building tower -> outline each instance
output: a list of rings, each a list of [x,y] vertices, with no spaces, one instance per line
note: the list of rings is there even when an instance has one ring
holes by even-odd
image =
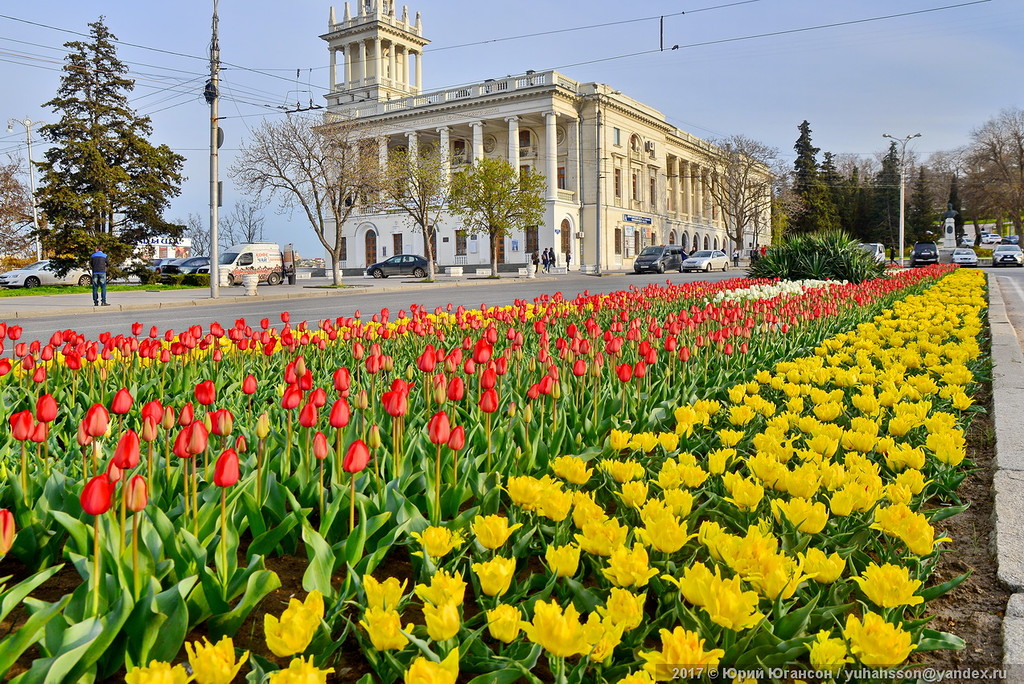
[[[396,17],[394,0],[356,0],[357,13],[352,16],[349,2],[344,2],[343,19],[337,22],[334,7],[330,9],[328,32],[320,37],[327,42],[330,55],[330,91],[327,95],[328,105],[333,110],[343,112],[349,104],[357,105],[362,102],[380,102],[419,94],[422,86],[422,49],[429,41],[422,37],[422,22],[418,11],[414,23],[410,22],[407,5],[402,7],[401,17]]]

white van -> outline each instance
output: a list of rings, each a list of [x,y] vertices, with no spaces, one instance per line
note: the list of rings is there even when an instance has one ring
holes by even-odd
[[[884,245],[881,243],[860,243],[859,247],[873,256],[878,262],[883,263],[886,261]]]
[[[250,243],[234,245],[226,249],[220,256],[219,261],[222,274],[226,268],[228,272],[227,279],[229,285],[241,284],[244,275],[258,274],[260,282],[264,282],[270,285],[276,285],[282,283],[286,274],[284,260],[281,248],[277,243],[265,242]]]

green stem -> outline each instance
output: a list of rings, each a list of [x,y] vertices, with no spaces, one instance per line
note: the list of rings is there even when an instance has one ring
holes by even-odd
[[[435,472],[435,507],[433,524],[438,525],[440,520],[441,500],[441,446],[439,443],[436,447]]]
[[[356,475],[354,472],[350,474],[350,532],[354,531],[355,523],[355,496],[356,492],[355,487],[355,481]]]
[[[226,488],[221,488],[221,537],[220,544],[221,548],[222,580],[225,598],[227,596],[229,575],[228,564],[228,542],[227,544],[228,533],[226,509]]]
[[[139,525],[138,514],[133,515],[132,554],[133,584],[136,602],[138,599],[141,591],[140,582],[138,558],[138,529]]]
[[[100,543],[100,518],[97,514],[94,518],[94,558],[93,581],[93,591],[92,612],[93,616],[99,616],[100,588],[101,554]]]
[[[25,442],[21,440],[21,481],[23,497],[25,506],[29,507],[28,478],[27,451]]]

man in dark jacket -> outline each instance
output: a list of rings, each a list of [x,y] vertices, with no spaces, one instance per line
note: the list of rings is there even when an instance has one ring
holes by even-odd
[[[91,255],[90,260],[92,275],[92,290],[94,306],[110,306],[107,302],[107,279],[108,257],[97,245],[96,251]],[[102,302],[99,296],[100,290],[102,294]]]

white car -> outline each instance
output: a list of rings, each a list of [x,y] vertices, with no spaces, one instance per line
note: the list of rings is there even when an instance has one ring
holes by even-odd
[[[729,261],[728,257],[723,251],[717,250],[702,250],[692,253],[682,264],[680,270],[684,272],[695,271],[703,271],[708,272],[712,270],[720,270],[725,271],[728,269]]]
[[[886,261],[884,245],[881,243],[860,243],[859,247],[873,256],[877,262],[883,263]]]
[[[67,285],[89,286],[92,282],[91,274],[83,269],[71,269],[63,277],[59,277],[49,268],[50,260],[41,260],[33,263],[19,269],[0,274],[0,287],[14,288],[19,287],[31,288],[40,286]]]
[[[981,233],[981,244],[997,244],[1001,241],[1002,237],[999,233]]]
[[[973,249],[965,248],[958,248],[953,251],[951,259],[952,263],[964,266],[969,266],[974,267],[978,266],[978,258]]]
[[[993,249],[992,262],[992,267],[1003,266],[1013,266],[1024,267],[1024,254],[1020,246],[1011,244],[999,244]]]

